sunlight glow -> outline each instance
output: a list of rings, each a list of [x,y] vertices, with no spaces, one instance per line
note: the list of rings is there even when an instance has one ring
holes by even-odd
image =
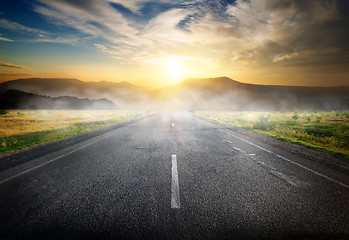
[[[170,81],[174,81],[183,80],[184,70],[182,66],[179,61],[180,60],[173,59],[172,59],[165,61],[164,64],[167,68],[167,70],[169,78]]]

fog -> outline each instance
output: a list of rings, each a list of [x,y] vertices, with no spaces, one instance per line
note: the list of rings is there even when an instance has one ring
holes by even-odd
[[[246,84],[238,82],[226,77],[219,78],[205,78],[199,79],[189,78],[179,84],[157,89],[149,89],[133,85],[126,82],[119,83],[105,82],[84,82],[74,79],[21,79],[0,84],[0,89],[2,104],[6,101],[8,106],[0,106],[2,108],[43,109],[108,109],[131,110],[219,110],[242,111],[293,111],[297,110],[328,111],[349,111],[349,87],[306,87],[272,86]]]

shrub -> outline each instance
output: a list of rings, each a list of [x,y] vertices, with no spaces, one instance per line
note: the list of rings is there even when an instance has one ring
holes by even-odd
[[[320,123],[323,117],[321,116],[316,116],[316,120],[315,121],[316,123]]]
[[[9,113],[9,111],[5,109],[0,109],[0,115],[5,115]]]
[[[253,128],[265,131],[270,130],[273,128],[273,124],[270,121],[270,116],[265,116],[263,115],[259,117],[259,121],[257,122],[256,123],[253,127]]]
[[[334,119],[334,118],[338,117],[338,112],[334,111],[331,111],[329,115],[330,115],[330,117]]]
[[[297,112],[296,111],[292,117],[296,122],[298,118],[299,120],[299,116]]]
[[[343,112],[342,114],[342,118],[347,119],[349,119],[349,112]]]

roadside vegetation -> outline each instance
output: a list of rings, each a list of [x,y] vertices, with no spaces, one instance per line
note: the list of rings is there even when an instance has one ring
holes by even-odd
[[[11,152],[43,143],[60,139],[98,129],[125,121],[144,116],[148,113],[145,112],[125,111],[107,111],[101,110],[97,111],[79,110],[62,111],[56,110],[38,110],[24,111],[0,110],[0,154],[10,153]]]
[[[300,112],[229,112],[207,111],[198,111],[193,114],[203,117],[211,119],[256,132],[290,142],[298,143],[306,146],[333,153],[349,159],[349,112],[336,111],[328,112],[310,112],[306,111]]]

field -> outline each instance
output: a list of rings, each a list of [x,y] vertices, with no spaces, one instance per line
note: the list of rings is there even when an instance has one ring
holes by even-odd
[[[303,145],[325,151],[331,152],[349,159],[349,112],[319,112],[315,113],[309,112],[228,112],[206,111],[197,111],[193,113],[202,117],[208,118],[267,135],[286,141],[299,143]],[[64,138],[115,124],[146,115],[146,112],[124,111],[72,111],[34,110],[36,111],[11,111],[0,114],[0,154],[4,154],[39,144]]]
[[[336,111],[328,112],[319,112],[315,113],[311,112],[226,112],[204,111],[192,112],[199,116],[211,119],[267,135],[286,141],[298,143],[306,146],[333,153],[349,159],[349,112],[340,112]]]
[[[32,111],[2,111],[0,117],[0,154],[6,154],[21,149],[33,146],[38,144],[56,140],[112,125],[146,115],[146,112],[124,111],[95,111],[75,110],[67,111],[45,110],[34,110]]]

